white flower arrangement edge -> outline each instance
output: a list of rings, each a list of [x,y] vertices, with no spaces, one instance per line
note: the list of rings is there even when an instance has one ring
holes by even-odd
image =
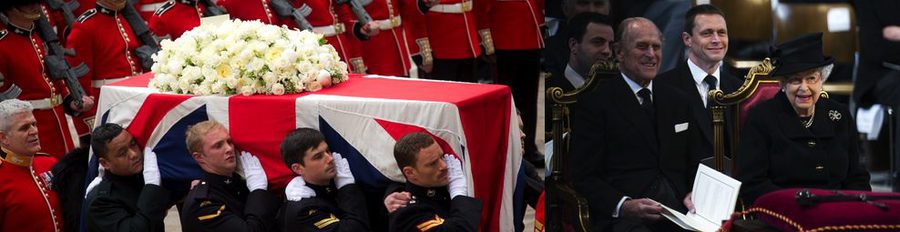
[[[279,95],[309,91],[315,91],[338,84],[348,79],[347,63],[341,61],[336,51],[320,34],[264,24],[258,21],[230,20],[218,25],[202,25],[186,32],[176,40],[164,40],[160,42],[161,50],[153,56],[154,64],[151,69],[154,73],[149,86],[163,92],[199,95],[228,95],[241,94],[247,96],[258,94],[268,94]]]

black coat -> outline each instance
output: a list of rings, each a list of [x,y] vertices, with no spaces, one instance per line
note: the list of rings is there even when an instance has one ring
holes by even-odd
[[[141,174],[128,177],[117,176],[107,171],[100,184],[91,190],[86,199],[88,211],[85,219],[88,231],[165,231],[164,218],[169,205],[167,204],[169,192],[165,189],[157,185],[145,185]]]
[[[482,205],[479,200],[465,196],[457,196],[451,200],[448,191],[447,187],[437,188],[425,188],[407,182],[406,189],[411,195],[411,200],[406,207],[399,208],[389,215],[390,220],[389,231],[457,231],[462,232],[479,230]]]
[[[594,230],[601,231],[615,221],[611,216],[624,195],[635,199],[649,197],[656,191],[651,185],[663,178],[671,185],[674,196],[667,199],[653,199],[672,208],[684,211],[683,198],[690,191],[699,160],[699,142],[701,138],[685,95],[671,86],[654,84],[653,89],[653,98],[656,120],[652,120],[641,108],[634,94],[628,86],[623,77],[620,76],[599,84],[596,89],[581,98],[572,108],[573,126],[571,166],[574,188],[588,200],[591,211]],[[684,130],[676,132],[676,125],[681,125]]]
[[[688,100],[693,108],[692,112],[693,116],[698,123],[697,127],[700,131],[704,138],[702,145],[704,149],[704,153],[710,156],[713,154],[713,146],[714,144],[711,112],[705,106],[702,99],[707,95],[700,96],[686,60],[680,63],[676,68],[661,74],[655,79],[655,83],[662,85],[668,85],[678,89],[689,96]],[[723,92],[727,93],[731,93],[737,90],[743,82],[730,72],[728,68],[722,68],[720,71],[720,86]],[[730,114],[726,114],[726,120],[725,125],[729,123],[734,116]],[[726,126],[726,141],[727,141],[730,134],[731,127]],[[726,143],[726,152],[730,150]],[[726,112],[731,112],[731,110],[726,110]]]
[[[253,231],[273,231],[275,227],[276,212],[279,208],[279,201],[266,190],[256,190],[249,193],[245,181],[235,174],[231,177],[226,177],[204,172],[200,183],[191,190],[185,198],[181,212],[181,222],[184,231],[238,231],[242,232]]]
[[[360,232],[373,230],[369,227],[369,218],[364,195],[361,189],[355,184],[350,184],[338,189],[333,185],[327,186],[318,186],[307,183],[308,186],[315,191],[316,195],[315,197],[301,199],[300,201],[287,201],[283,207],[282,231],[326,231],[330,232],[339,231],[358,231]]]
[[[750,203],[760,196],[779,189],[799,187],[808,188],[869,190],[869,174],[859,163],[858,133],[853,119],[846,106],[821,97],[816,104],[811,128],[806,128],[801,124],[801,120],[790,104],[785,93],[781,92],[772,99],[759,104],[748,112],[748,118],[741,134],[740,152],[737,157],[737,177],[742,182],[741,193],[746,203]]]
[[[854,84],[853,99],[862,106],[869,106],[876,103],[885,104],[898,104],[883,97],[889,93],[878,94],[873,92],[876,86],[890,84],[896,86],[900,85],[897,80],[884,80],[891,70],[883,66],[883,62],[900,65],[900,42],[890,41],[883,37],[883,28],[890,25],[900,25],[900,19],[897,15],[900,10],[900,1],[882,1],[858,0],[853,2],[857,11],[859,31],[859,65],[857,79]],[[893,71],[895,76],[897,71]]]

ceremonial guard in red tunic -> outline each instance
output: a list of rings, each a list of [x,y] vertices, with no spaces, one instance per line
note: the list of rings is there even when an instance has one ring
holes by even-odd
[[[0,162],[0,231],[56,232],[62,231],[63,225],[61,209],[56,193],[50,189],[52,176],[50,169],[57,159],[43,153],[37,153],[41,148],[39,141],[37,123],[29,103],[16,99],[11,99],[0,102],[0,114],[2,118],[4,127],[0,129],[0,143],[2,147]]]
[[[401,12],[399,0],[372,0],[369,4],[365,6],[365,10],[371,15],[373,21],[379,32],[363,40],[363,57],[368,69],[368,73],[375,74],[397,76],[409,76],[409,69],[411,68],[409,51],[403,28],[401,27],[402,21],[400,16]]]
[[[479,34],[487,54],[496,53],[497,76],[499,83],[510,86],[516,106],[520,111],[525,124],[524,131],[526,135],[525,148],[525,158],[531,161],[540,160],[540,155],[534,142],[537,113],[537,106],[538,88],[540,79],[541,53],[544,43],[540,28],[544,23],[543,8],[544,4],[543,0],[482,0],[477,7],[479,14]]]
[[[89,95],[99,100],[100,86],[114,82],[145,72],[134,50],[142,45],[139,39],[134,33],[121,11],[125,4],[126,0],[102,0],[97,2],[95,9],[88,10],[79,17],[67,39],[67,47],[75,49],[76,57],[69,59],[71,65],[84,63],[91,69],[86,75],[80,78],[81,84]],[[84,114],[80,115],[75,122],[79,135],[85,135],[89,133],[97,108],[92,108]],[[114,6],[106,6],[107,2]]]
[[[5,2],[0,8],[9,18],[9,22],[0,26],[0,75],[4,76],[6,80],[0,81],[0,99],[8,99],[17,98],[31,103],[34,109],[33,114],[39,122],[42,151],[55,157],[61,157],[77,145],[74,134],[67,121],[65,113],[75,114],[67,88],[61,80],[52,80],[44,64],[47,51],[44,40],[38,35],[34,21],[40,17],[41,8],[38,1],[23,2]]]
[[[432,54],[432,49],[428,37],[425,14],[428,10],[418,7],[419,0],[401,0],[401,16],[406,22],[402,24],[406,34],[407,42],[410,54],[415,64],[418,68],[418,78],[428,78],[429,74],[432,70],[434,58]]]
[[[480,44],[480,39],[476,31],[476,17],[473,11],[473,0],[418,0],[423,11],[427,11],[426,16],[426,25],[434,58],[434,64],[432,75],[434,79],[462,81],[473,82],[477,80],[475,76],[475,59],[483,53]]]

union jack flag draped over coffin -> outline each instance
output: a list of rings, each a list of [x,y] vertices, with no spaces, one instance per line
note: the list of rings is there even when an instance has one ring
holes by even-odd
[[[151,147],[157,155],[164,186],[178,193],[187,193],[190,181],[200,177],[202,171],[188,152],[185,143],[185,132],[189,125],[206,120],[216,120],[227,127],[237,148],[258,156],[270,181],[270,189],[283,189],[293,176],[280,157],[279,144],[287,133],[298,127],[316,128],[323,132],[332,151],[340,153],[347,158],[358,184],[374,193],[393,182],[405,182],[392,154],[394,145],[398,139],[409,132],[419,131],[431,133],[447,153],[455,154],[461,158],[471,195],[483,202],[480,231],[512,231],[516,213],[520,208],[513,203],[521,200],[520,175],[521,151],[513,100],[506,86],[418,80],[372,76],[351,76],[350,80],[332,88],[292,95],[272,96],[199,96],[159,93],[146,87],[152,74],[148,73],[104,86],[98,103],[97,126],[107,122],[120,124],[133,135],[140,145]],[[97,175],[97,158],[92,155],[88,177],[88,181]]]

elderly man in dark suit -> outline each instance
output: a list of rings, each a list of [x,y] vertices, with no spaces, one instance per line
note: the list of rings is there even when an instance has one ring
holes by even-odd
[[[695,140],[700,140],[686,95],[672,86],[652,84],[659,68],[661,53],[661,32],[652,22],[644,18],[629,18],[620,23],[615,56],[620,62],[621,75],[599,84],[593,91],[584,96],[573,108],[572,168],[575,189],[587,198],[591,210],[593,231],[675,231],[678,227],[661,218],[662,204],[683,212],[693,208],[689,195],[699,159]]]
[[[715,89],[720,89],[727,93],[735,92],[741,84],[739,79],[729,72],[722,62],[728,49],[728,33],[724,13],[715,6],[706,4],[693,7],[686,13],[684,29],[682,40],[688,49],[688,59],[679,63],[676,68],[659,75],[658,80],[659,85],[669,85],[686,93],[690,96],[689,102],[693,107],[694,117],[698,123],[697,127],[704,137],[703,145],[705,154],[713,154],[713,142],[712,119],[708,108],[714,104],[708,97],[708,91]],[[726,115],[726,122],[730,119],[732,115]]]

